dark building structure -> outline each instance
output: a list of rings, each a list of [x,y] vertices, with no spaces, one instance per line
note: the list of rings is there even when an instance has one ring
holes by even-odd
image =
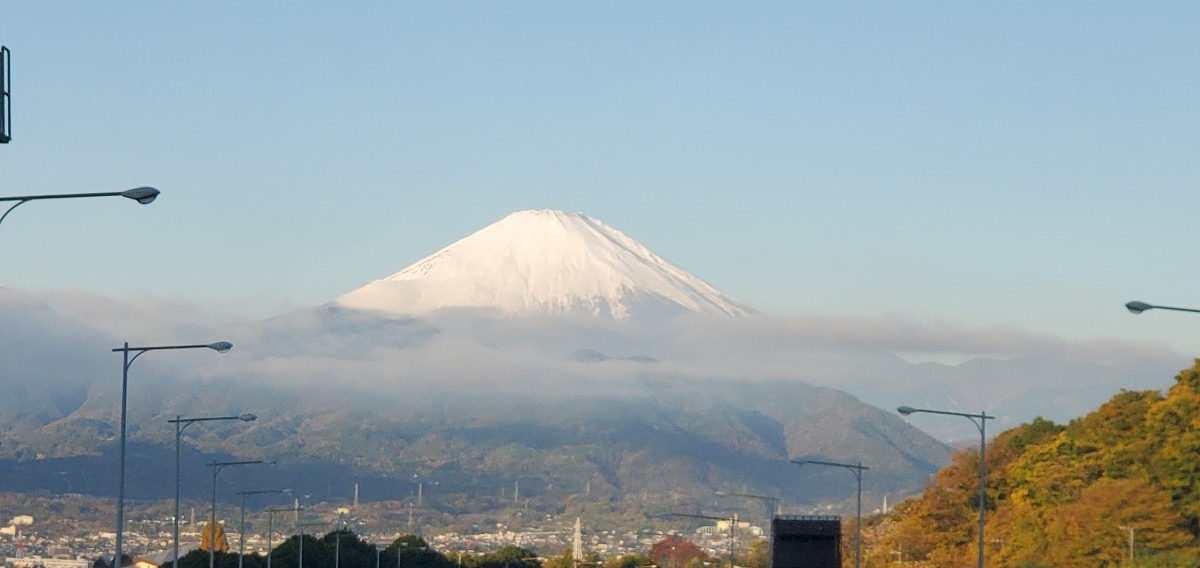
[[[772,568],[841,568],[841,518],[836,516],[776,516],[772,522]]]

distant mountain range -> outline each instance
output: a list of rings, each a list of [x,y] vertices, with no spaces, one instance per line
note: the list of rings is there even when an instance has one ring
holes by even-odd
[[[313,499],[347,499],[354,483],[362,484],[364,499],[410,499],[420,485],[429,506],[460,513],[512,506],[516,491],[537,510],[559,512],[585,495],[613,515],[718,503],[715,490],[780,496],[786,510],[808,511],[822,502],[849,505],[854,485],[838,474],[788,463],[803,456],[868,465],[863,487],[872,503],[913,493],[948,459],[950,449],[890,411],[897,404],[989,412],[1001,415],[1000,428],[1039,413],[1085,411],[1113,390],[1168,379],[1176,366],[1159,351],[1119,345],[1097,363],[1086,348],[1016,336],[1026,352],[1002,359],[981,358],[957,366],[907,362],[892,351],[929,345],[960,350],[994,348],[993,334],[937,333],[919,326],[870,326],[768,317],[665,261],[624,234],[582,214],[528,210],[508,217],[398,272],[316,307],[261,321],[218,326],[178,320],[173,306],[153,309],[73,296],[40,296],[0,289],[0,368],[0,482],[4,488],[66,490],[111,495],[119,389],[111,348],[133,334],[150,335],[163,344],[229,339],[237,346],[229,355],[182,353],[137,361],[130,387],[131,495],[142,500],[169,496],[174,433],[165,421],[173,417],[255,412],[255,423],[200,425],[186,434],[185,495],[205,496],[204,461],[226,457],[275,459],[278,466],[240,470],[222,491],[285,483]]]

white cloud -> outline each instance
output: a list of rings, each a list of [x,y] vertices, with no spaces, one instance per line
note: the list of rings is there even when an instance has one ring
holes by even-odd
[[[1122,388],[1164,388],[1170,384],[1173,372],[1190,364],[1189,358],[1160,346],[1109,340],[1081,344],[1009,328],[977,328],[941,322],[921,323],[894,317],[874,318],[759,317],[717,321],[693,316],[648,326],[573,318],[475,319],[464,313],[443,314],[426,321],[395,321],[361,313],[332,310],[305,311],[261,322],[217,324],[197,310],[176,301],[139,300],[135,305],[82,294],[38,295],[0,289],[0,354],[0,386],[20,385],[40,403],[57,391],[86,388],[95,383],[114,389],[121,359],[110,350],[128,339],[136,345],[234,341],[235,349],[225,356],[152,354],[137,363],[136,374],[144,381],[234,381],[240,385],[364,394],[380,400],[435,394],[506,392],[584,396],[640,392],[647,379],[665,377],[684,381],[797,379],[844,390],[884,408],[895,403],[963,404],[966,408],[1007,410],[1006,404],[1041,412],[1048,404],[1030,405],[1030,398],[1074,397],[1075,403],[1057,403],[1060,421],[1087,410]],[[950,353],[974,358],[960,365],[914,364],[896,356],[895,352]],[[575,354],[584,348],[610,359],[581,361]],[[1016,421],[1032,417],[1020,409],[1010,412]],[[42,393],[29,392],[29,384],[38,385]]]

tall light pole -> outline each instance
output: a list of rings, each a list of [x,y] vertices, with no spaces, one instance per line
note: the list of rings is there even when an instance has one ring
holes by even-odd
[[[862,465],[861,463],[853,464],[806,459],[799,460],[791,460],[792,463],[799,465],[809,464],[844,468],[850,471],[855,476],[857,483],[856,535],[856,543],[855,564],[856,568],[861,567],[861,547],[862,543],[861,534],[862,486],[862,472],[871,468]]]
[[[98,197],[119,196],[134,200],[142,204],[148,204],[154,201],[161,191],[152,187],[140,187],[119,192],[78,193],[66,194],[33,195],[5,197],[0,197],[0,202],[16,202],[0,216],[0,224],[11,211],[20,205],[27,202],[37,200],[64,199]]]
[[[180,503],[181,437],[185,429],[196,422],[240,420],[246,422],[254,421],[258,418],[253,414],[243,414],[236,416],[224,416],[189,418],[179,416],[167,422],[175,424],[175,483],[174,516],[173,568],[178,568],[179,552],[179,529]]]
[[[237,495],[241,496],[241,504],[240,508],[241,512],[239,528],[239,557],[238,568],[243,568],[245,518],[246,500],[249,495],[276,494],[290,494],[292,489],[271,489],[267,490],[254,490],[237,492]]]
[[[978,568],[984,568],[985,548],[984,532],[985,528],[986,493],[986,470],[985,461],[986,439],[986,420],[996,418],[983,412],[976,414],[915,408],[907,406],[901,406],[896,409],[900,414],[906,416],[916,413],[926,413],[966,417],[976,426],[980,433],[979,480],[978,509],[979,507],[978,526],[979,539],[978,546]]]
[[[271,568],[271,558],[273,550],[273,517],[276,512],[298,512],[302,509],[299,507],[293,508],[283,508],[267,509],[268,517],[268,536],[267,559],[267,568]]]
[[[122,348],[113,348],[112,352],[124,352],[120,415],[117,517],[117,525],[115,537],[115,552],[113,568],[119,568],[123,565],[122,554],[124,511],[124,499],[126,455],[127,389],[129,368],[136,359],[148,351],[186,349],[198,349],[205,348],[214,350],[220,353],[226,353],[234,346],[228,342],[220,342],[205,344],[138,347],[131,347],[127,341]]]
[[[340,568],[340,542],[341,534],[345,526],[345,521],[339,513],[337,524],[335,527],[335,568]]]
[[[739,497],[752,499],[761,501],[766,503],[768,514],[768,565],[773,567],[773,523],[778,511],[779,498],[767,496],[741,493],[729,493],[716,490],[715,494],[719,496]]]
[[[226,467],[244,465],[260,464],[265,463],[261,460],[245,460],[244,461],[214,462],[207,465],[212,468],[212,499],[210,513],[210,521],[208,529],[209,535],[209,568],[215,568],[216,528],[216,518],[215,520],[217,478],[220,471]]]
[[[1136,315],[1152,309],[1157,309],[1196,313],[1200,313],[1200,310],[1196,309],[1148,304],[1148,303],[1137,301],[1132,301],[1125,304],[1125,307],[1132,313]]]
[[[303,545],[305,533],[305,527],[324,526],[327,524],[322,522],[323,523],[301,523],[297,525],[300,530],[299,541],[298,568],[303,568]]]

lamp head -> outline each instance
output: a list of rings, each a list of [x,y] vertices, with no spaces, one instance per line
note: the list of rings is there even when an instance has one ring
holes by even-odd
[[[160,193],[160,191],[152,187],[141,187],[123,191],[121,196],[135,200],[141,204],[148,204],[154,201]]]
[[[897,408],[897,412],[905,416],[910,415],[918,410],[908,406],[901,406]]]
[[[210,344],[206,346],[220,353],[225,353],[231,350],[233,346],[233,343],[223,341]]]
[[[249,422],[257,420],[257,416],[255,414],[247,413],[240,416],[237,418],[245,422]]]
[[[1125,304],[1125,306],[1131,313],[1135,314],[1139,314],[1147,310],[1155,308],[1153,306],[1144,302],[1136,301],[1132,301]]]

